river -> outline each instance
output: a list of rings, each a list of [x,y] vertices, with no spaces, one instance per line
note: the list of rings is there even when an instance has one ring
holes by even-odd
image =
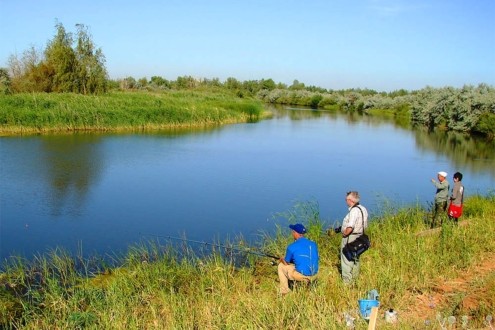
[[[151,235],[178,236],[209,242],[241,237],[255,242],[263,232],[273,233],[278,225],[285,226],[290,222],[286,214],[302,203],[311,203],[319,208],[321,218],[329,225],[341,220],[346,213],[345,192],[358,189],[362,197],[362,204],[368,207],[372,216],[379,217],[382,208],[419,204],[427,208],[436,190],[430,181],[438,171],[448,171],[450,183],[454,172],[463,172],[466,195],[494,193],[495,183],[495,144],[458,134],[441,132],[430,133],[404,128],[392,122],[367,116],[352,116],[330,112],[286,108],[277,110],[273,118],[255,123],[230,125],[200,130],[115,134],[88,133],[9,137],[0,138],[1,159],[0,256],[2,261],[14,255],[28,258],[52,251],[58,247],[85,255],[118,255]]]

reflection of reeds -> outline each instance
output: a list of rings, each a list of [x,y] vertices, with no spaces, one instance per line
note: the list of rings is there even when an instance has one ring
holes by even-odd
[[[120,267],[107,267],[98,257],[91,261],[71,257],[61,251],[55,251],[45,257],[37,257],[31,262],[14,259],[4,267],[5,271],[0,276],[0,323],[2,327],[30,329],[40,328],[157,329],[238,329],[267,328],[328,329],[345,328],[344,314],[352,316],[360,329],[368,325],[357,314],[357,301],[365,296],[370,289],[377,289],[380,295],[380,314],[390,307],[397,311],[401,328],[422,328],[427,323],[435,322],[435,315],[448,316],[459,323],[469,315],[469,327],[478,328],[486,326],[487,318],[495,309],[495,280],[493,273],[468,281],[470,292],[479,292],[477,309],[464,310],[458,296],[447,297],[443,302],[436,301],[420,313],[418,295],[426,297],[437,294],[438,284],[457,278],[495,252],[495,194],[483,197],[473,196],[466,199],[463,218],[470,225],[458,226],[445,222],[440,232],[420,236],[416,234],[430,228],[424,221],[427,211],[418,206],[384,210],[380,218],[372,219],[367,231],[372,241],[372,248],[361,257],[361,275],[355,285],[348,287],[343,285],[338,272],[340,235],[321,235],[326,226],[320,218],[317,203],[299,203],[291,210],[279,216],[287,219],[287,223],[304,222],[309,229],[307,236],[318,243],[321,258],[319,278],[316,286],[295,288],[295,292],[281,298],[277,294],[276,268],[270,264],[271,259],[250,255],[246,263],[236,264],[233,251],[226,251],[208,246],[208,251],[180,242],[174,245],[163,241],[147,241],[139,246],[131,247],[126,255],[120,258]],[[287,227],[282,225],[274,235],[263,234],[259,250],[282,256],[291,238]],[[382,316],[377,325],[387,328]]]
[[[134,130],[213,125],[235,122],[244,122],[258,120],[262,112],[262,107],[260,102],[251,99],[241,99],[237,97],[224,94],[201,92],[167,92],[159,93],[137,92],[115,92],[100,96],[87,96],[75,94],[25,94],[5,95],[0,97],[0,133],[38,132],[53,131],[100,130]]]

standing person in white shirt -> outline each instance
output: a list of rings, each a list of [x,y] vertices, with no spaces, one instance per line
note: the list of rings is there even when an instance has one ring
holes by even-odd
[[[345,245],[356,240],[359,236],[363,234],[368,225],[368,212],[366,208],[359,204],[360,200],[359,192],[355,191],[351,191],[346,193],[346,201],[349,211],[343,220],[342,226],[340,230],[342,234],[340,260],[341,258],[341,272],[342,278],[345,284],[350,284],[355,281],[359,274],[360,266],[359,258],[350,262],[342,252]]]

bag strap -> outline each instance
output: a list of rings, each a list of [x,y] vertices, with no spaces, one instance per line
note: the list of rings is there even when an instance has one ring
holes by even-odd
[[[365,232],[364,219],[364,214],[362,210],[359,206],[359,203],[356,204],[350,209],[357,208],[360,210],[362,216],[361,221],[362,219],[362,227],[363,229],[361,234],[362,236]]]
[[[364,225],[364,214],[362,210],[359,206],[359,203],[358,203],[353,206],[352,205],[350,212],[349,210],[349,214],[351,212],[353,208],[358,208],[360,210],[362,217],[362,222],[363,232],[360,234],[358,235],[363,235],[365,230]],[[349,236],[353,233],[349,234],[346,238],[347,238],[347,240],[346,244],[348,244],[349,240]]]

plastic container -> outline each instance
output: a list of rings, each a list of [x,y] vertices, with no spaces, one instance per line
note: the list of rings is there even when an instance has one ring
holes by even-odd
[[[372,307],[379,307],[379,300],[362,299],[358,301],[360,313],[363,318],[367,320],[369,320],[371,312]]]

